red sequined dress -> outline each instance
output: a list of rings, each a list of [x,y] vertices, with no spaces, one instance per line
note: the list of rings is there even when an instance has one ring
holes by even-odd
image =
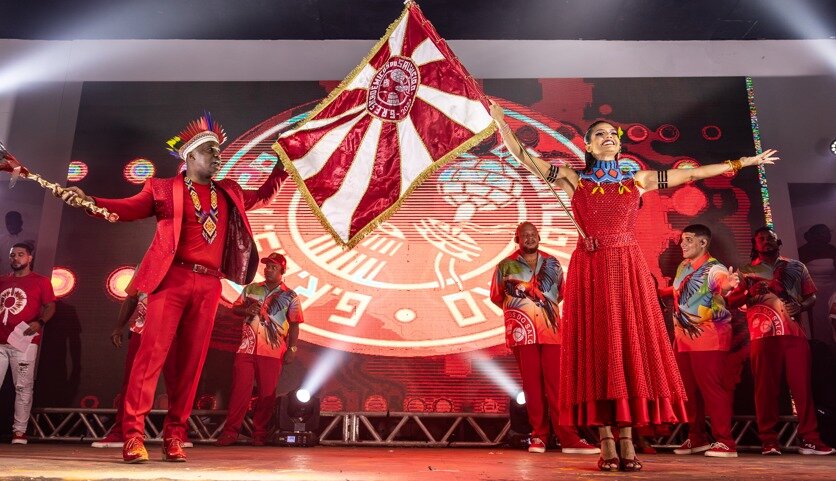
[[[587,234],[597,242],[597,249],[589,252],[581,239],[572,255],[565,287],[560,399],[560,423],[568,425],[600,426],[605,425],[636,426],[686,421],[685,393],[657,299],[656,289],[646,262],[634,235],[640,195],[631,171],[622,171],[616,161],[598,161],[589,172],[580,173],[581,179],[572,197],[572,208],[578,222]]]

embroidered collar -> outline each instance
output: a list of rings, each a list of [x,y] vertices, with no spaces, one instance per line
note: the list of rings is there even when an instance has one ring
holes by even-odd
[[[589,171],[583,171],[578,174],[581,179],[597,183],[618,183],[633,178],[635,171],[631,169],[628,164],[621,164],[616,160],[607,160],[605,161],[597,160]]]

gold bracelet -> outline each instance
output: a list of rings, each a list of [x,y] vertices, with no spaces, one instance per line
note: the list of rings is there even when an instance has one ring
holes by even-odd
[[[742,169],[743,165],[742,166],[742,161],[738,159],[739,160],[728,160],[724,161],[729,165],[731,171],[735,174],[740,170]]]

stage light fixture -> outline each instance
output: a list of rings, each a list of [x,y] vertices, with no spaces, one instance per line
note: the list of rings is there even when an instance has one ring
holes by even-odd
[[[68,182],[78,182],[85,178],[89,171],[88,166],[84,162],[78,161],[71,161],[68,167]]]
[[[281,398],[279,404],[279,429],[275,435],[275,443],[282,446],[289,446],[310,447],[318,444],[318,438],[316,432],[319,428],[320,410],[320,399],[304,389],[299,389]]]
[[[119,266],[111,272],[106,281],[106,290],[111,297],[121,302],[128,296],[125,290],[133,277],[135,272],[135,266]]]
[[[133,184],[142,184],[148,179],[154,176],[156,170],[154,164],[149,160],[141,158],[137,158],[126,164],[123,170],[123,177],[129,182]]]
[[[507,437],[509,445],[513,448],[525,449],[528,447],[532,428],[528,420],[528,416],[524,394],[521,390],[517,395],[510,398],[508,403],[509,407],[510,430]]]
[[[834,155],[836,155],[836,139],[835,139],[831,142],[830,147],[830,152]]]
[[[311,395],[309,391],[305,389],[300,389],[296,391],[295,396],[298,401],[302,403],[306,403],[310,401],[311,399]]]
[[[51,283],[53,287],[54,293],[57,298],[62,298],[67,296],[72,293],[76,286],[77,282],[77,278],[74,272],[68,268],[56,266],[53,269],[51,277]]]

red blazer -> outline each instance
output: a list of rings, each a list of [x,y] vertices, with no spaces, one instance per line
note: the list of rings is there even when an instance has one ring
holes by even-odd
[[[94,197],[96,204],[118,214],[120,221],[132,221],[153,216],[157,217],[157,226],[154,238],[133,279],[133,287],[139,292],[152,293],[158,287],[172,265],[178,246],[183,221],[184,201],[182,174],[171,178],[150,178],[144,185],[142,191],[131,197],[120,199],[110,199]],[[216,182],[216,186],[225,194],[230,204],[227,234],[221,266],[221,270],[228,279],[242,285],[252,282],[258,266],[259,256],[245,211],[258,208],[270,202],[277,193],[288,173],[275,168],[263,185],[257,191],[245,191],[234,181],[227,179]]]

